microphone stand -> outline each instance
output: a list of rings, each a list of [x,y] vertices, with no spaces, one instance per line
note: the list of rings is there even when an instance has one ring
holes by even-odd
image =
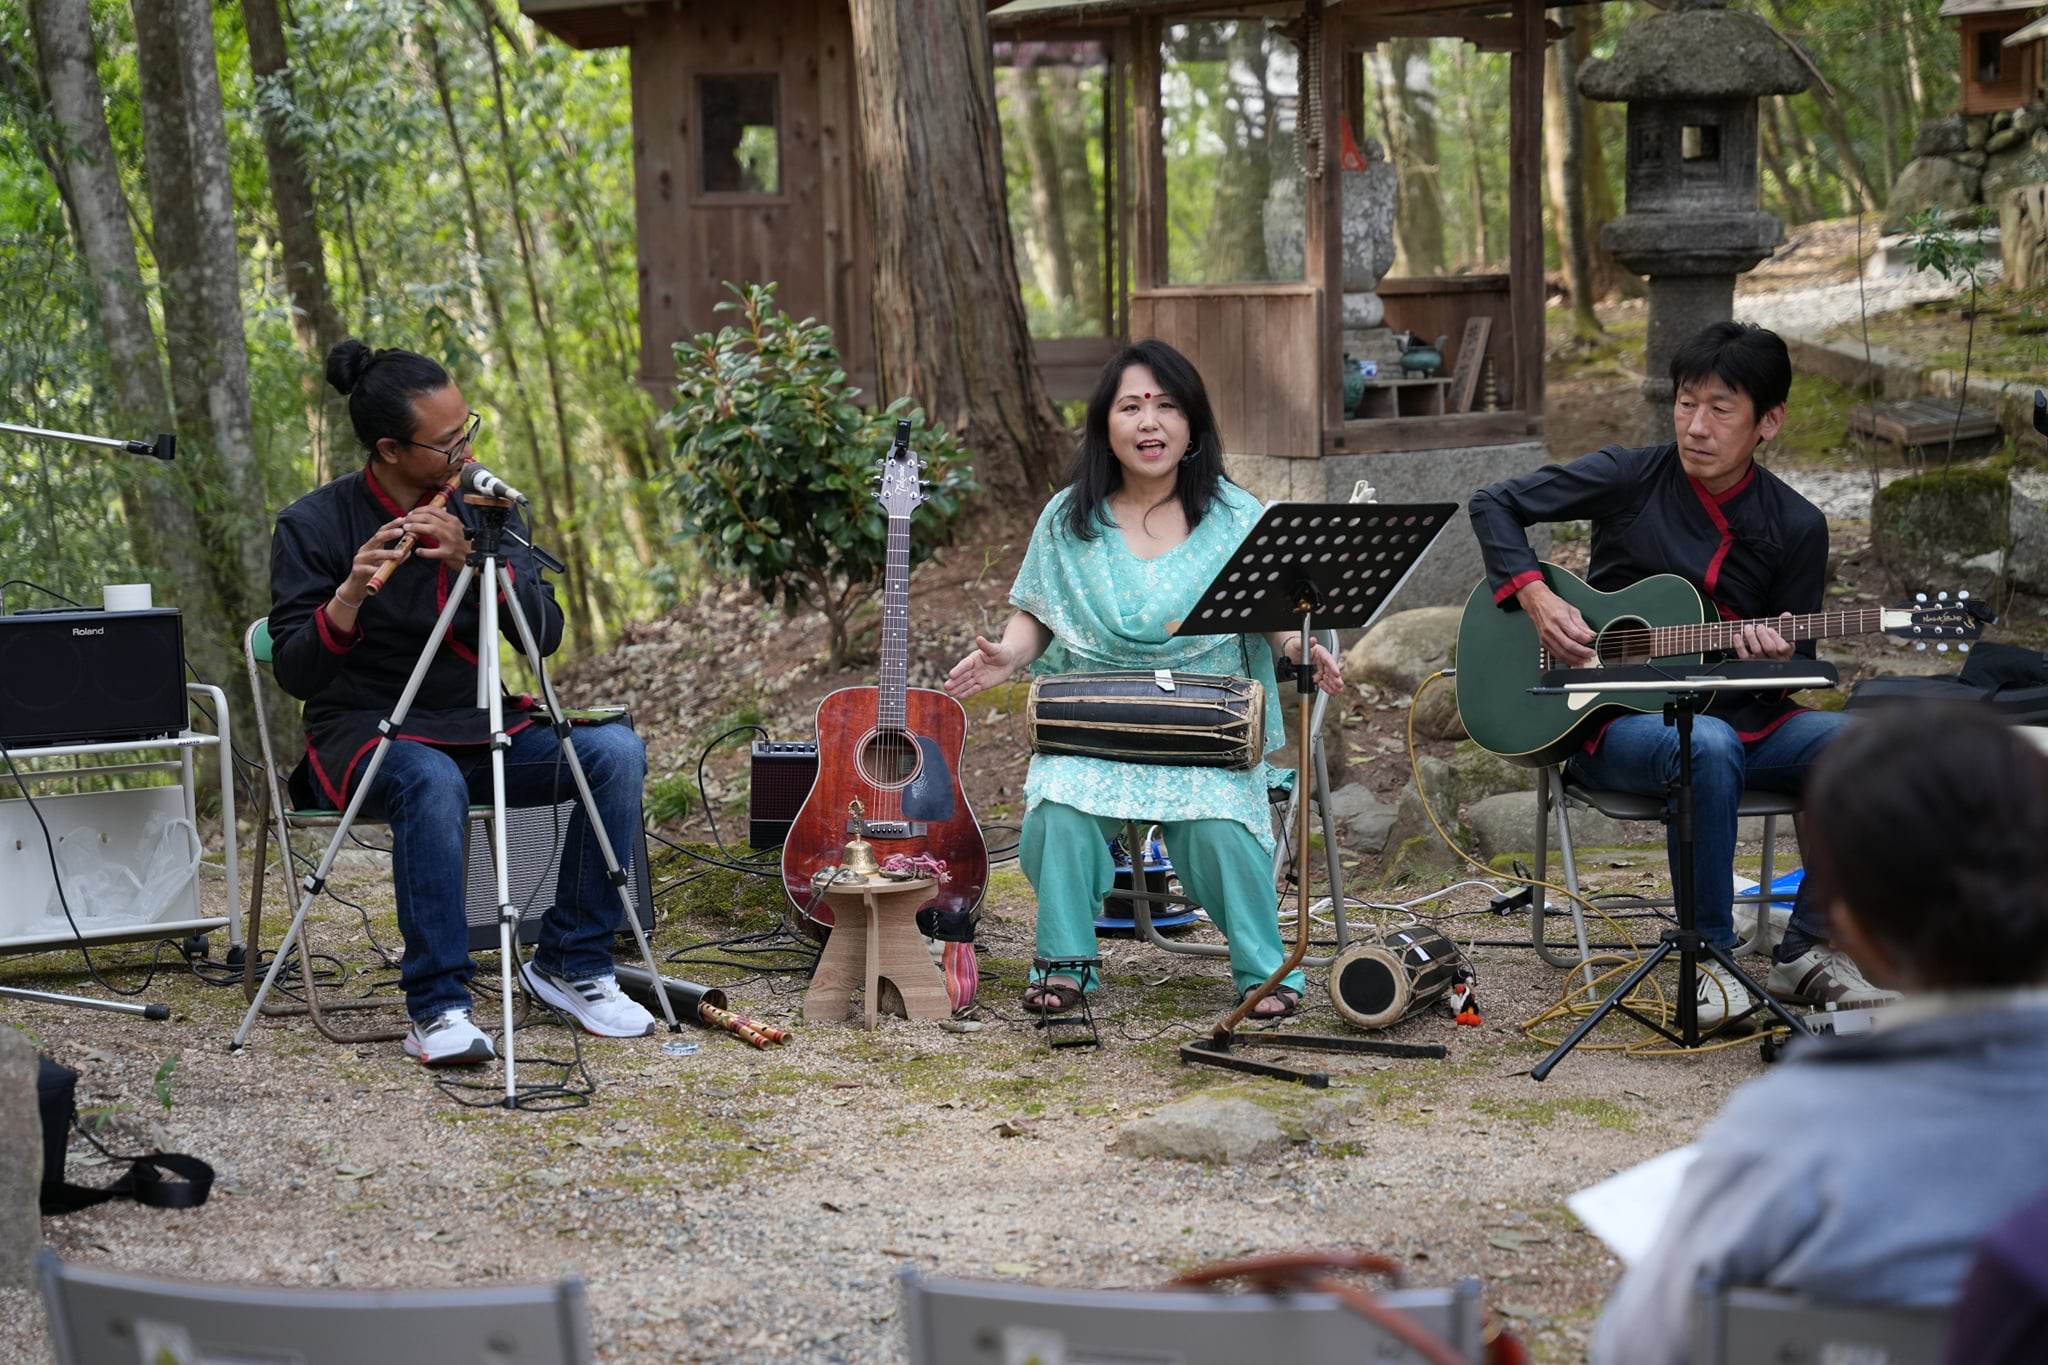
[[[150,441],[126,440],[53,430],[0,422],[0,431],[82,445],[114,449],[131,454],[149,456],[166,461],[174,460],[176,439],[173,433],[159,433]]]

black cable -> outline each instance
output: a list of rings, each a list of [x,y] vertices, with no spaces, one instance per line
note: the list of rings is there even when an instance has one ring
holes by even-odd
[[[697,765],[697,783],[707,822],[712,834],[714,845],[722,855],[729,859],[735,857],[724,843],[717,826],[714,810],[709,800],[705,777],[705,766],[711,751],[735,734],[753,732],[765,740],[771,738],[769,731],[760,724],[746,723],[728,729],[707,742],[700,753]]]
[[[7,588],[14,586],[22,586],[31,588],[75,608],[90,610],[86,605],[32,580],[20,578],[11,578],[0,582],[0,612],[4,612],[4,595]]]

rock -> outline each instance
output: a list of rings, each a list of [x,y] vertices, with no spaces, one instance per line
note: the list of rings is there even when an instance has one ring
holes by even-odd
[[[1987,166],[1989,158],[1984,151],[1967,151],[1953,155],[1951,159],[1964,166],[1981,172]]]
[[[1938,156],[1917,158],[1904,168],[1893,186],[1882,224],[1882,231],[1888,233],[1903,232],[1910,218],[1929,209],[1962,210],[1977,202],[1983,177],[1974,169]]]
[[[1965,122],[1965,146],[1971,150],[1981,150],[1988,139],[1990,129],[1988,120],[1982,117],[1972,117]]]
[[[2022,186],[2048,181],[2048,148],[2040,145],[2047,140],[2038,135],[2023,147],[2013,147],[2001,154],[1993,155],[1982,176],[1981,193],[1984,202],[1996,205],[2007,191]]]
[[[2022,131],[2015,127],[2008,127],[1991,135],[1987,140],[1983,149],[1988,155],[1996,155],[2020,142],[2023,136]]]
[[[1906,592],[1989,586],[1956,580],[1957,567],[1969,558],[2001,549],[2007,542],[2008,479],[2002,469],[1961,465],[1898,479],[1882,488],[1872,502],[1872,537],[1895,588]]]
[[[1355,853],[1378,854],[1384,849],[1397,809],[1379,800],[1363,782],[1339,788],[1330,798],[1330,813],[1340,827],[1345,848]]]
[[[1241,1164],[1278,1151],[1290,1145],[1290,1139],[1277,1114],[1249,1100],[1198,1095],[1121,1125],[1112,1140],[1112,1151],[1143,1158],[1167,1158],[1223,1164]]]
[[[42,1137],[39,1108],[36,1101],[37,1053],[25,1033],[0,1024],[0,1288],[19,1288],[31,1285],[34,1260],[41,1246],[39,1196],[42,1173]]]
[[[2018,586],[2036,594],[2048,595],[2048,491],[2036,496],[2016,481],[2012,487],[2009,509],[2008,532],[2011,548],[2006,566],[2007,577]]]
[[[1455,686],[1444,680],[1419,693],[1415,700],[1415,728],[1419,735],[1438,740],[1463,740],[1467,735],[1458,707]]]
[[[2048,105],[2036,103],[2025,106],[2015,112],[2012,126],[2024,134],[2028,134],[2048,126]]]
[[[1490,861],[1504,853],[1532,852],[1537,805],[1534,790],[1494,795],[1466,808],[1465,815],[1482,858]],[[1617,847],[1630,843],[1624,825],[1594,810],[1575,808],[1570,816],[1574,850]],[[1549,841],[1554,854],[1557,843],[1553,830]]]
[[[1512,763],[1481,748],[1477,743],[1469,740],[1458,745],[1451,761],[1459,796],[1466,803],[1481,801],[1488,797],[1509,792],[1533,792],[1536,770]]]
[[[1451,665],[1463,608],[1443,605],[1398,612],[1384,617],[1344,654],[1343,669],[1345,679],[1352,684],[1373,683],[1412,693],[1421,680],[1436,671]]]
[[[1467,866],[1460,857],[1443,843],[1428,818],[1428,810],[1433,810],[1446,833],[1463,849],[1471,849],[1471,829],[1458,818],[1457,781],[1450,764],[1426,755],[1417,762],[1423,790],[1430,795],[1427,811],[1413,782],[1404,789],[1386,840],[1388,876],[1395,878],[1451,871]]]
[[[1948,155],[1966,150],[1969,145],[1964,121],[1961,115],[1956,114],[1923,123],[1917,133],[1913,148],[1913,157]]]

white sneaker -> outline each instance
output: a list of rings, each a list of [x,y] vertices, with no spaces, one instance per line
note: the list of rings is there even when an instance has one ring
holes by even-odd
[[[403,1041],[404,1050],[424,1065],[433,1066],[483,1063],[494,1059],[495,1053],[491,1039],[477,1028],[468,1009],[458,1008],[446,1011],[428,1022],[414,1021]]]
[[[1855,1008],[1888,1004],[1901,998],[1898,992],[1887,990],[1871,983],[1852,959],[1828,944],[1818,943],[1788,963],[1773,963],[1764,985],[1770,994],[1782,1001],[1822,1008],[1830,1004]]]
[[[1709,959],[1699,962],[1696,979],[1696,1017],[1699,1028],[1704,1032],[1718,1027],[1727,1020],[1742,1015],[1752,1007],[1752,1000],[1747,990],[1737,978],[1718,962]]]
[[[541,972],[529,964],[522,968],[528,988],[541,1001],[569,1015],[590,1034],[607,1037],[637,1037],[655,1033],[657,1025],[654,1016],[622,992],[614,975],[609,974],[579,982],[566,982]]]

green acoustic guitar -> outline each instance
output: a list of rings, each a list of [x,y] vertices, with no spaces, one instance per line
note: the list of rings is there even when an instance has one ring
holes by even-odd
[[[1945,651],[1977,638],[1989,613],[1966,592],[1919,596],[1897,607],[1868,607],[1748,621],[1719,620],[1689,580],[1660,574],[1613,593],[1598,591],[1567,570],[1546,562],[1539,567],[1552,590],[1579,610],[1596,635],[1592,668],[1655,665],[1679,670],[1699,666],[1705,653],[1731,650],[1743,626],[1770,625],[1790,642],[1884,632]],[[1655,692],[1530,695],[1549,672],[1560,667],[1541,646],[1531,619],[1521,610],[1496,606],[1489,585],[1482,582],[1469,598],[1461,620],[1456,663],[1457,698],[1463,725],[1477,744],[1499,756],[1532,767],[1559,762],[1582,745],[1591,729],[1624,712],[1659,712],[1665,697]],[[1572,681],[1591,681],[1575,669]]]

